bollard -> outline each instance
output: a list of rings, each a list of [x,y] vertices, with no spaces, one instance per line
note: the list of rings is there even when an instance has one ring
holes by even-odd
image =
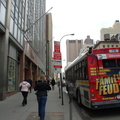
[[[70,82],[68,85],[68,92],[69,98],[70,102],[69,100],[70,110],[70,120],[72,120],[72,105],[73,93],[73,86]]]

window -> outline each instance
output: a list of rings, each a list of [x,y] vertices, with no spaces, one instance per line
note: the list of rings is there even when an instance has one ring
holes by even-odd
[[[18,25],[14,24],[15,25],[14,28],[14,37],[17,38],[17,26]]]
[[[105,48],[105,45],[103,45],[103,48]]]
[[[13,20],[11,16],[10,21],[10,31],[12,35],[13,33]]]
[[[0,20],[5,26],[5,16],[6,10],[3,4],[1,4],[0,15]]]
[[[17,39],[20,44],[20,29],[18,27],[18,39]]]
[[[102,60],[103,64],[103,68],[105,68],[116,67],[116,64],[115,59],[104,59],[106,60]]]

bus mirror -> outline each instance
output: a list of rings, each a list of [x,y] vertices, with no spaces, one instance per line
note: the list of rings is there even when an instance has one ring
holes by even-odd
[[[92,47],[89,47],[88,54],[92,54]]]
[[[73,86],[70,82],[70,84],[68,84],[68,94],[70,99],[74,98],[73,97]]]

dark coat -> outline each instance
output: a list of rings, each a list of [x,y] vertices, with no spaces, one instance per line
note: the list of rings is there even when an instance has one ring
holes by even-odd
[[[32,86],[33,81],[30,79],[25,80]]]
[[[50,85],[46,82],[43,82],[39,80],[39,81],[36,82],[34,90],[37,91],[36,94],[38,96],[47,96],[47,90],[51,90],[51,89]]]
[[[52,79],[51,84],[53,87],[55,85],[55,81],[56,80]]]

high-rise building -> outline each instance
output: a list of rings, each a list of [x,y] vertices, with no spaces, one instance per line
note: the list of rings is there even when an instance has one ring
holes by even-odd
[[[4,100],[5,99],[8,92],[12,92],[17,91],[19,90],[18,85],[18,84],[29,76],[31,77],[33,81],[37,80],[37,76],[42,73],[46,74],[46,47],[44,47],[46,44],[46,21],[45,8],[45,4],[46,0],[1,0],[0,3],[0,69],[0,100]]]
[[[93,39],[91,39],[89,35],[88,35],[86,39],[85,38],[84,43],[81,49],[80,48],[80,53],[78,54],[86,53],[89,49],[89,48],[94,46],[94,44],[92,43],[94,43]]]
[[[83,40],[67,40],[66,43],[66,47],[67,59],[67,63],[70,62],[72,62],[75,58],[79,56],[80,50],[82,48],[83,44]]]
[[[54,77],[54,72],[53,74],[54,71],[52,59],[53,59],[52,56],[53,46],[53,42],[52,33],[53,35],[52,31],[53,33],[52,28],[52,14],[50,13],[49,12],[46,16],[46,43],[47,41],[46,46],[46,75],[49,79],[49,77]]]
[[[93,39],[91,39],[89,35],[88,35],[86,39],[84,40],[84,44],[93,44]]]
[[[120,24],[119,20],[116,20],[114,24],[113,23],[113,27],[105,28],[103,28],[100,30],[101,40],[102,41],[106,40],[104,38],[104,37],[108,37],[108,39],[107,40],[112,37],[112,36],[120,33]]]

